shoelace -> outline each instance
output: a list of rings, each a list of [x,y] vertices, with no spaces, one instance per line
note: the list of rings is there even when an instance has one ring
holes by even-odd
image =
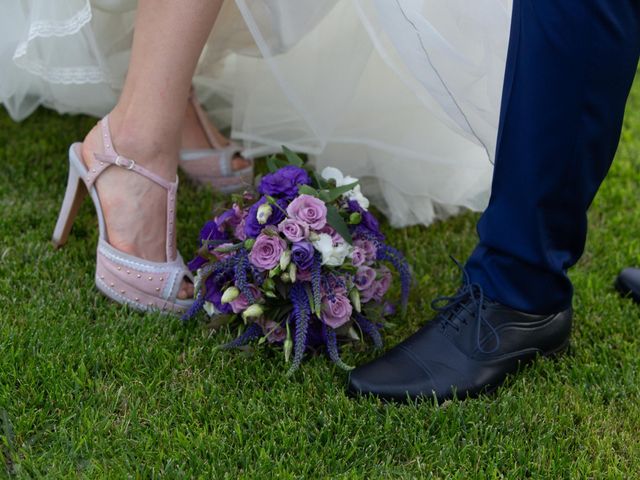
[[[466,270],[455,258],[451,257],[452,261],[456,264],[463,274],[463,285],[454,296],[442,296],[433,300],[431,304],[432,308],[441,314],[443,329],[448,325],[459,331],[460,327],[455,323],[455,319],[464,324],[467,324],[466,319],[460,315],[463,310],[474,315],[477,321],[476,330],[476,340],[479,351],[485,354],[493,353],[499,349],[500,345],[500,338],[496,329],[489,321],[485,319],[483,313],[485,301],[485,296],[482,287],[477,283],[472,283],[469,275]],[[494,348],[487,350],[483,348],[481,340],[481,330],[482,324],[486,325],[495,338],[495,344]],[[467,305],[467,301],[471,301],[471,311]]]

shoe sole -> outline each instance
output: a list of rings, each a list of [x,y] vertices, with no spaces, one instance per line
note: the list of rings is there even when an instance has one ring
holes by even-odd
[[[405,404],[426,401],[430,400],[439,405],[445,402],[457,398],[460,400],[471,399],[475,399],[481,396],[492,396],[503,386],[505,382],[512,374],[508,374],[499,384],[487,387],[481,391],[469,393],[463,397],[458,397],[455,393],[451,396],[443,397],[440,398],[433,396],[424,395],[413,398],[408,396],[404,398],[391,398],[379,396],[372,394],[362,394],[347,387],[347,394],[352,398],[361,398],[371,396],[375,397],[386,403],[397,404]],[[526,361],[521,361],[516,373],[520,372],[521,368],[525,368],[533,364],[538,357],[545,358],[554,361],[558,360],[570,351],[571,345],[569,337],[565,342],[555,349],[546,352],[538,353],[533,359]]]

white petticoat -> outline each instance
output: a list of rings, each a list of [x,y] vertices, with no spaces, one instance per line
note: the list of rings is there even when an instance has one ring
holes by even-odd
[[[282,145],[311,154],[319,168],[331,165],[364,180],[366,191],[396,226],[432,222],[464,207],[481,211],[488,201],[506,55],[512,0],[280,0],[227,0],[200,61],[194,82],[209,111],[221,127],[232,126],[232,137],[243,142],[249,156],[278,151]],[[135,0],[5,0],[0,11],[0,98],[13,118],[20,120],[42,105],[64,112],[104,115],[115,103],[127,69],[133,29]]]

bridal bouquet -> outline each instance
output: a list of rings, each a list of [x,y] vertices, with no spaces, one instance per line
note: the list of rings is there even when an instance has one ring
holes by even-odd
[[[244,333],[224,347],[239,347],[253,340],[282,346],[291,374],[298,368],[307,350],[324,344],[331,359],[342,368],[350,369],[341,359],[338,350],[338,340],[361,340],[366,333],[378,348],[382,343],[379,330],[385,323],[384,317],[394,312],[394,307],[385,298],[393,278],[385,263],[392,264],[400,274],[402,309],[406,309],[411,279],[408,265],[401,253],[386,243],[376,218],[368,211],[369,201],[362,194],[357,179],[343,175],[337,168],[327,168],[319,175],[304,168],[302,160],[290,150],[285,149],[286,162],[273,156],[267,162],[270,172],[258,182],[257,195],[248,193],[234,197],[233,207],[206,223],[201,231],[199,255],[188,265],[196,274],[195,283],[196,301],[184,318],[189,319],[202,309],[211,316],[224,314],[243,322]]]

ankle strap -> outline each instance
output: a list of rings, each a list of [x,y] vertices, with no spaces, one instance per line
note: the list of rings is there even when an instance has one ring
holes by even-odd
[[[152,181],[167,190],[167,218],[166,251],[167,261],[171,261],[175,260],[174,246],[175,240],[173,232],[175,220],[176,199],[178,186],[178,176],[175,182],[170,182],[147,169],[136,164],[137,163],[133,160],[118,154],[114,148],[110,132],[108,115],[99,122],[101,127],[104,153],[94,153],[94,158],[99,163],[86,173],[85,181],[89,190],[101,174],[109,167],[115,166],[132,171]]]
[[[95,159],[100,163],[89,171],[86,180],[89,187],[93,185],[99,176],[110,166],[117,166],[135,172],[161,186],[167,190],[171,190],[175,186],[177,186],[178,180],[176,176],[176,182],[170,182],[147,169],[138,165],[135,161],[119,154],[115,151],[110,133],[109,122],[108,116],[106,116],[99,122],[102,132],[102,138],[104,153],[94,153]]]

